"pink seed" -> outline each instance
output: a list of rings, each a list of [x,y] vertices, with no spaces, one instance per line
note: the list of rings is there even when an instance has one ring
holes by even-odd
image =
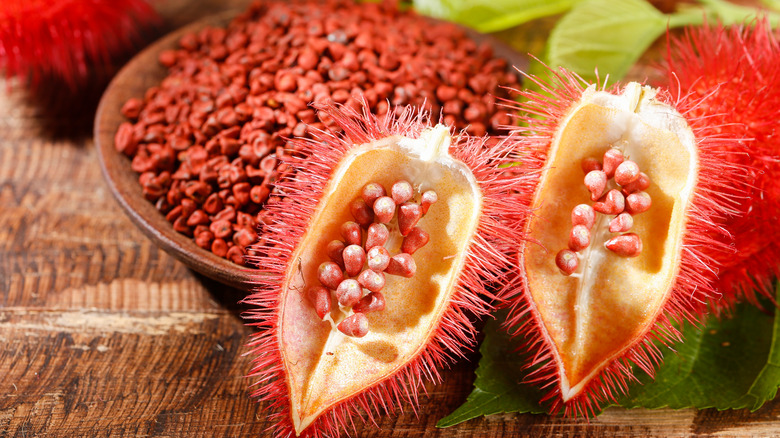
[[[380,246],[384,246],[387,241],[389,237],[389,231],[385,224],[374,223],[368,228],[367,232],[367,236],[365,244],[365,248],[370,251],[373,247]]]
[[[366,228],[373,222],[374,216],[374,212],[362,198],[356,198],[350,205],[350,211],[352,215],[356,222],[364,228]]]
[[[630,213],[635,214],[639,214],[644,212],[648,210],[651,206],[652,201],[650,196],[647,192],[641,191],[639,192],[631,193],[626,197],[627,209]]]
[[[591,158],[586,158],[582,160],[581,165],[582,170],[586,174],[592,171],[597,170],[602,170],[602,164],[598,159],[590,157]]]
[[[355,222],[349,221],[344,223],[341,227],[341,235],[347,245],[360,245],[362,242],[361,228],[359,224]]]
[[[320,319],[324,319],[326,315],[330,312],[331,304],[331,298],[330,291],[324,287],[320,286],[308,288],[306,294],[308,299],[313,306]]]
[[[385,285],[385,277],[383,273],[374,271],[375,270],[367,269],[362,271],[358,277],[357,280],[360,285],[365,288],[372,292],[379,292]]]
[[[392,219],[395,214],[396,205],[393,199],[387,196],[384,196],[379,198],[374,202],[373,209],[377,220],[381,223],[389,223]]]
[[[616,189],[612,189],[597,202],[596,201],[593,205],[594,210],[601,213],[609,215],[617,215],[623,212],[625,208],[625,199],[621,192]]]
[[[337,326],[338,330],[347,336],[360,338],[365,336],[369,330],[369,321],[363,313],[356,313],[342,320]]]
[[[573,251],[568,249],[563,249],[557,253],[555,260],[556,265],[563,275],[570,275],[576,271],[578,267],[579,261],[577,254]]]
[[[616,170],[619,165],[624,161],[624,157],[621,151],[613,148],[605,152],[603,159],[603,170],[608,178],[609,180],[613,177]]]
[[[343,257],[345,270],[348,276],[354,276],[360,273],[366,261],[366,251],[359,245],[348,245],[343,252]]]
[[[573,251],[580,251],[588,247],[590,243],[590,232],[586,226],[582,225],[575,225],[572,229],[570,233],[569,241],[568,246]]]
[[[572,209],[571,219],[572,225],[584,225],[588,230],[592,229],[595,222],[595,213],[593,209],[590,205],[584,204],[579,204]]]
[[[627,233],[613,238],[605,242],[605,247],[609,250],[620,256],[627,257],[634,257],[639,255],[642,250],[642,242],[640,237],[634,233]]]
[[[603,171],[595,170],[590,172],[585,176],[584,181],[585,186],[586,186],[591,194],[591,200],[594,201],[598,200],[602,195],[606,187],[607,183],[607,176]]]
[[[374,202],[380,197],[385,196],[386,192],[383,186],[377,183],[373,182],[365,185],[362,190],[362,198],[368,206],[373,207]]]
[[[609,223],[609,231],[613,233],[620,233],[625,232],[629,230],[633,227],[633,218],[631,214],[626,212],[624,212],[613,218]]]
[[[336,289],[336,296],[340,305],[346,307],[350,307],[358,303],[362,297],[362,288],[356,279],[346,279],[341,282]]]
[[[616,183],[622,187],[631,183],[635,181],[639,178],[640,172],[639,166],[635,162],[628,160],[626,160],[620,163],[615,171],[614,178]]]
[[[326,249],[327,254],[330,259],[337,264],[342,268],[344,267],[344,262],[342,253],[346,246],[343,241],[338,240],[334,240],[329,242]]]
[[[409,232],[404,238],[401,247],[401,251],[404,253],[413,254],[419,249],[426,245],[429,241],[429,234],[422,229],[418,227],[413,227]]]
[[[335,262],[323,262],[318,269],[318,281],[324,286],[330,289],[336,289],[343,280],[343,273],[340,267]]]
[[[367,262],[369,269],[379,272],[385,271],[390,262],[390,253],[385,247],[381,246],[374,246],[368,251],[367,256]]]
[[[405,253],[401,253],[392,257],[388,266],[385,272],[388,274],[401,276],[409,278],[413,277],[416,271],[416,265],[411,255]]]
[[[428,190],[421,195],[421,206],[423,215],[427,214],[427,212],[431,205],[438,201],[438,196],[436,192],[432,190]]]
[[[401,205],[411,199],[414,194],[413,188],[411,184],[404,180],[400,180],[393,184],[390,191],[392,198],[397,205]]]
[[[407,202],[400,206],[398,214],[398,222],[399,230],[402,236],[406,236],[415,227],[422,216],[422,209],[419,204]]]
[[[650,185],[650,180],[648,176],[644,172],[640,172],[639,177],[633,182],[623,186],[622,190],[625,195],[628,195],[635,192],[642,191],[646,190]]]
[[[381,292],[372,292],[367,295],[361,299],[359,303],[352,307],[353,312],[360,313],[367,313],[377,311],[381,311],[385,309],[386,303],[384,296]]]

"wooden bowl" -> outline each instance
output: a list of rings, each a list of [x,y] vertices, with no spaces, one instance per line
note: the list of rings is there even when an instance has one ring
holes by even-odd
[[[257,270],[237,265],[197,246],[193,239],[175,231],[172,226],[153,204],[144,198],[137,173],[132,170],[130,159],[116,150],[114,144],[114,136],[120,124],[126,120],[120,113],[121,106],[132,97],[142,98],[148,88],[158,85],[167,74],[167,69],[158,63],[158,54],[167,49],[176,48],[181,37],[186,34],[196,32],[208,26],[225,27],[238,12],[231,11],[203,19],[173,32],[162,38],[134,57],[117,75],[108,86],[98,106],[94,126],[94,138],[102,171],[114,196],[134,223],[156,244],[190,268],[221,283],[247,291],[251,286],[251,278],[258,274]],[[478,42],[488,42],[493,48],[495,56],[502,57],[517,68],[525,69],[527,59],[495,38],[466,29],[470,37]]]

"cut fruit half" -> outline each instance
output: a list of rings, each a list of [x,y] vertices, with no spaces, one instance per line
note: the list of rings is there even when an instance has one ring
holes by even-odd
[[[304,158],[294,160],[295,177],[279,184],[286,197],[270,205],[273,222],[265,228],[257,265],[269,275],[258,278],[258,290],[246,301],[260,308],[251,315],[265,331],[258,333],[251,343],[256,364],[252,374],[269,386],[257,388],[256,396],[281,408],[277,418],[281,429],[296,435],[339,434],[358,417],[389,410],[402,399],[415,403],[423,378],[438,380],[437,368],[449,357],[464,355],[473,343],[475,332],[469,315],[478,316],[489,312],[495,295],[485,287],[506,283],[512,261],[509,255],[519,236],[502,222],[505,207],[499,201],[517,190],[521,180],[511,169],[502,168],[513,145],[501,141],[487,147],[485,139],[452,139],[445,126],[428,127],[423,117],[407,113],[395,122],[329,109],[330,114],[348,135],[347,139],[324,135],[316,142],[300,142]]]
[[[670,321],[696,320],[706,301],[717,296],[713,287],[718,267],[712,256],[729,252],[726,235],[716,224],[734,208],[733,189],[745,173],[722,160],[725,146],[737,141],[698,136],[706,130],[702,120],[686,120],[685,111],[691,103],[680,100],[673,105],[663,92],[634,82],[610,92],[593,85],[584,88],[577,78],[564,73],[558,77],[560,88],[550,90],[552,98],[526,92],[525,112],[545,113],[546,119],[526,118],[527,127],[519,130],[525,137],[527,164],[541,170],[528,203],[534,213],[524,222],[528,243],[522,245],[518,259],[522,270],[520,292],[508,323],[512,330],[525,337],[526,344],[538,349],[531,380],[556,384],[550,396],[553,411],[565,406],[567,413],[589,415],[600,403],[614,399],[613,390],[623,391],[633,375],[632,363],[651,375],[661,357],[654,339],[669,344],[680,337]]]

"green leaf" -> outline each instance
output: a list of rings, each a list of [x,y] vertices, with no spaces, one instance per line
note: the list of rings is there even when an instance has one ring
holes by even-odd
[[[563,13],[581,0],[473,0],[469,1],[455,0],[413,0],[413,6],[420,13],[442,19],[460,23],[481,32],[493,32],[510,28],[538,18]]]
[[[621,79],[653,41],[665,32],[668,18],[644,0],[586,0],[578,4],[562,18],[551,34],[548,44],[548,64],[553,68],[562,66],[575,72],[587,79],[595,80],[597,68],[601,77],[608,73],[613,79]]]
[[[749,304],[739,304],[730,318],[710,318],[704,329],[698,329],[687,324],[683,329],[684,343],[673,345],[677,352],[663,347],[664,361],[653,379],[637,370],[637,376],[642,384],[633,384],[628,395],[619,400],[617,405],[628,408],[678,408],[757,409],[776,396],[780,381],[780,309],[775,309],[774,317]],[[512,343],[499,327],[506,314],[499,314],[498,321],[489,321],[485,328],[485,339],[480,350],[482,357],[477,372],[474,390],[465,403],[454,412],[439,422],[438,427],[448,427],[479,416],[504,412],[535,413],[545,412],[539,403],[542,394],[536,389],[521,383],[525,375],[522,368],[527,359],[513,351]],[[780,286],[777,294],[780,299]]]
[[[482,358],[476,372],[475,388],[461,407],[437,423],[437,427],[449,427],[479,416],[510,412],[542,413],[546,411],[537,403],[543,394],[534,387],[518,384],[524,374],[523,365],[527,362],[527,358],[516,352],[507,334],[499,328],[499,322],[504,320],[506,313],[499,312],[496,319],[487,320],[484,331],[487,334],[480,347]]]

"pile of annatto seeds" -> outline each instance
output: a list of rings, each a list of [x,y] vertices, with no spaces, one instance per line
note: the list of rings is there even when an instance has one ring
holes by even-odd
[[[161,52],[158,60],[170,70],[159,86],[148,89],[144,97],[127,100],[121,112],[129,121],[122,124],[115,135],[116,149],[132,158],[132,169],[138,172],[144,196],[171,222],[175,230],[194,239],[198,246],[243,265],[247,246],[257,241],[257,226],[267,220],[263,208],[273,190],[275,181],[289,171],[283,157],[296,153],[286,140],[293,137],[310,138],[310,130],[335,130],[333,122],[313,109],[312,104],[336,103],[358,108],[364,100],[372,113],[380,116],[408,105],[425,108],[447,124],[472,135],[497,134],[499,126],[509,124],[509,117],[497,101],[510,97],[504,87],[518,89],[518,78],[506,61],[495,57],[490,46],[476,43],[454,24],[435,22],[391,6],[342,0],[313,2],[259,2],[225,28],[208,28],[181,38],[178,49]]]

